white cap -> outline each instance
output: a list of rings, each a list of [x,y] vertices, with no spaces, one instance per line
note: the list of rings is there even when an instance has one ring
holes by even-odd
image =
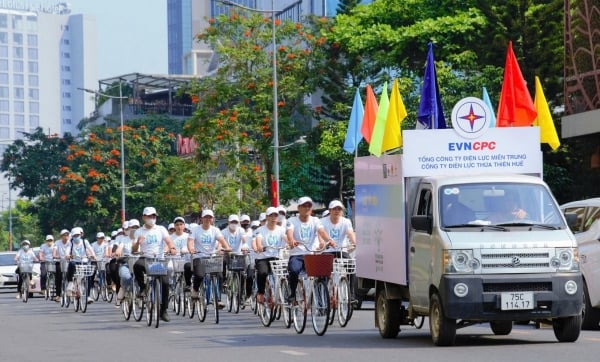
[[[175,227],[174,223],[171,223],[169,224],[167,229],[170,230],[170,229],[174,229]]]
[[[143,210],[143,214],[144,216],[153,215],[157,215],[156,209],[153,207],[145,207]]]
[[[228,218],[228,222],[237,221],[239,224],[239,218],[237,214],[231,214]]]
[[[342,209],[346,209],[345,208],[342,202],[338,200],[334,200],[330,202],[328,208],[331,209],[335,208],[336,207],[341,207]]]
[[[183,217],[179,216],[177,217],[173,220],[173,224],[177,222],[181,222],[185,224],[185,219]]]
[[[271,207],[267,208],[266,212],[266,216],[273,214],[278,214],[278,208],[274,207]]]
[[[60,233],[61,236],[67,234],[69,234],[69,230],[65,229],[62,229]]]
[[[305,197],[301,197],[298,201],[298,206],[303,205],[307,203],[310,203],[312,207],[313,203],[313,202],[311,198],[307,196],[303,196]]]
[[[74,227],[71,231],[71,235],[82,235],[83,233],[83,229],[80,227]]]
[[[198,223],[190,223],[188,227],[191,231],[192,228],[194,228],[198,226]]]
[[[258,227],[260,226],[260,222],[256,220],[255,220],[251,222],[251,227]]]
[[[206,209],[202,211],[201,216],[202,217],[209,216],[214,218],[214,214],[212,210],[208,209]]]
[[[114,238],[118,235],[119,231],[117,230],[115,230],[111,232],[111,238]]]
[[[280,213],[286,214],[287,212],[286,208],[282,205],[281,205],[277,207],[277,211]]]
[[[97,240],[99,238],[104,238],[105,236],[106,235],[102,232],[98,232],[96,235]]]
[[[322,213],[322,217],[325,217],[329,215],[329,213],[330,213],[328,209],[326,210]]]
[[[128,229],[129,227],[129,223],[128,221],[124,221],[122,225],[122,229],[125,230],[123,229]]]
[[[140,227],[140,223],[138,219],[130,219],[129,222],[129,228],[137,226],[138,227]]]
[[[24,244],[30,245],[31,245],[31,244],[29,240],[23,240],[21,243],[21,245],[26,245]]]
[[[49,240],[54,240],[54,239],[53,235],[48,234],[45,239],[46,241]]]
[[[260,213],[259,217],[259,221],[267,220],[266,219],[266,213]]]
[[[249,216],[250,215],[244,214],[243,214],[240,219],[240,222],[248,221],[249,223],[251,220]]]
[[[119,228],[116,230],[117,234],[120,233],[124,233],[124,230],[121,228]]]

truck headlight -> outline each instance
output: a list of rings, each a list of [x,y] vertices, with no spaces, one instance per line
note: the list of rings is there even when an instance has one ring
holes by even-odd
[[[578,248],[557,248],[555,251],[555,255],[550,262],[552,267],[556,268],[560,271],[579,271],[579,265]]]
[[[444,269],[445,273],[472,273],[480,267],[480,262],[474,257],[473,250],[454,250],[444,250]]]

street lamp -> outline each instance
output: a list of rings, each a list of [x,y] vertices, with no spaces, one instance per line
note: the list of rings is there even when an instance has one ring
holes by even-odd
[[[280,197],[279,190],[279,173],[280,169],[279,160],[279,150],[281,147],[279,146],[278,121],[279,116],[278,111],[278,85],[277,70],[276,41],[276,15],[281,13],[281,10],[275,10],[275,0],[271,0],[271,10],[260,10],[247,7],[229,0],[216,0],[224,5],[240,8],[248,11],[260,13],[270,13],[272,18],[272,60],[273,100],[273,122],[274,154],[273,158],[275,183],[272,185],[275,198],[274,206],[279,206]],[[299,0],[289,6],[291,7],[296,6],[303,1]]]
[[[122,96],[122,83],[119,79],[119,96],[113,96],[102,93],[94,90],[82,88],[77,88],[85,92],[91,93],[97,96],[102,96],[111,99],[119,99],[120,107],[120,153],[121,157],[120,160],[121,182],[121,223],[124,223],[126,215],[125,190],[126,192],[125,177],[125,160],[124,137],[124,128],[123,105],[123,99],[127,98]]]

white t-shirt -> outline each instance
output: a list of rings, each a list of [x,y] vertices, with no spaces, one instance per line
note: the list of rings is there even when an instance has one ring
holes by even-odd
[[[44,261],[52,261],[53,259],[53,251],[55,247],[54,243],[53,243],[49,245],[47,243],[43,243],[40,247],[40,253],[43,255]]]
[[[65,243],[61,240],[59,242],[55,244],[55,245],[59,258],[64,260],[65,256],[70,252],[71,244],[70,240]]]
[[[169,237],[167,229],[161,225],[155,225],[149,229],[144,225],[135,231],[134,235],[134,239],[137,240],[141,237],[145,237],[144,238],[139,247],[139,250],[143,256],[152,257],[162,257],[164,253],[165,238]]]
[[[263,247],[273,247],[271,248],[267,248],[266,251],[257,253],[256,255],[256,259],[276,258],[279,257],[279,250],[272,248],[282,248],[286,246],[286,232],[284,228],[278,225],[277,224],[273,230],[267,229],[269,228],[265,225],[258,228],[257,238],[260,238],[261,243]]]
[[[241,251],[242,245],[244,241],[245,233],[244,229],[239,227],[233,232],[227,227],[221,230],[222,234],[225,239],[229,244],[231,248],[233,253],[240,253]]]
[[[338,249],[349,246],[349,240],[347,236],[348,232],[352,232],[353,228],[350,220],[344,217],[340,217],[337,224],[333,224],[329,216],[321,219],[321,223],[328,234],[330,238],[334,240]]]
[[[100,260],[104,258],[106,250],[109,244],[103,241],[101,245],[96,241],[91,244],[92,249],[93,249],[96,256],[97,260]]]
[[[22,248],[18,250],[17,255],[17,259],[18,263],[33,263],[35,259],[35,255],[31,247],[28,251],[24,251]]]
[[[220,230],[216,227],[211,225],[207,231],[200,225],[192,229],[188,239],[193,239],[193,246],[197,253],[193,255],[194,259],[202,257],[207,257],[214,253],[217,249],[218,245],[218,240],[216,239],[220,236],[223,236]]]
[[[80,261],[85,257],[87,257],[87,254],[86,249],[90,248],[91,249],[90,245],[87,240],[82,240],[78,243],[69,242],[69,249],[67,249],[67,255],[71,255],[71,259],[76,261]]]
[[[317,235],[319,229],[323,227],[318,217],[309,216],[309,217],[307,222],[301,222],[299,218],[296,216],[288,219],[288,223],[287,230],[292,230],[294,239],[302,244],[295,247],[290,251],[289,255],[303,255],[309,253],[309,251],[303,244],[307,245],[310,250],[315,250],[319,248],[319,243]]]

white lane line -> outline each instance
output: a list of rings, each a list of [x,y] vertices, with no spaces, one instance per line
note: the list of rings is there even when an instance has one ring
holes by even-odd
[[[297,351],[289,350],[282,350],[279,352],[286,354],[296,356],[304,356],[308,354],[306,353]]]

